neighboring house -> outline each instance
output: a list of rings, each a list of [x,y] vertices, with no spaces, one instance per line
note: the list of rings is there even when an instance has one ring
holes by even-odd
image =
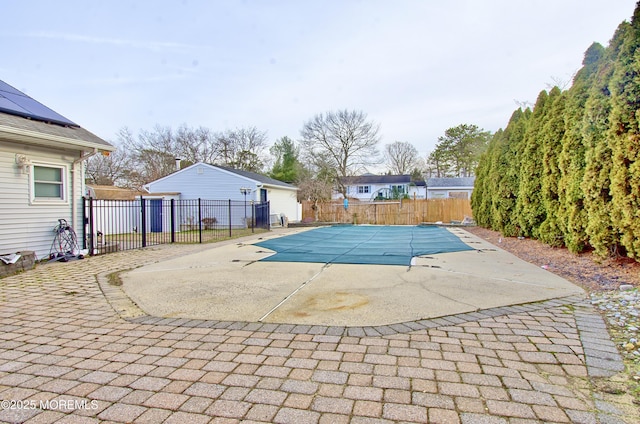
[[[367,175],[346,177],[341,180],[346,188],[346,193],[348,198],[355,199],[362,201],[372,201],[378,199],[386,199],[406,197],[424,199],[426,196],[424,181],[413,181],[410,175],[381,175],[365,174]],[[335,191],[332,197],[338,199],[343,197],[342,193]]]
[[[463,177],[459,178],[427,178],[426,183],[427,199],[433,199],[457,198],[466,199],[470,199],[474,187],[475,177]]]
[[[116,149],[112,145],[4,82],[0,80],[0,254],[13,253],[21,251],[34,251],[38,259],[48,258],[54,237],[53,229],[62,218],[75,229],[80,247],[82,247],[84,234],[82,213],[86,159],[96,154],[106,154]]]
[[[290,222],[298,222],[302,217],[301,206],[297,201],[297,187],[256,173],[203,163],[197,163],[162,178],[147,184],[144,187],[152,197],[155,193],[170,192],[179,193],[178,199],[236,200],[241,201],[270,202],[270,216],[285,217]]]

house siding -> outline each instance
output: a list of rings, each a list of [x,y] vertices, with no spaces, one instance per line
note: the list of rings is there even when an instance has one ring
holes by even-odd
[[[409,189],[409,198],[412,199],[426,199],[426,187],[424,186],[410,186]]]
[[[44,259],[48,257],[54,237],[53,229],[58,223],[58,219],[64,219],[75,228],[80,246],[82,243],[82,203],[83,183],[82,178],[73,178],[73,174],[82,175],[82,164],[77,164],[72,172],[73,162],[79,155],[78,151],[71,151],[27,148],[20,144],[0,140],[0,178],[3,182],[3,190],[0,194],[0,253],[14,253],[20,251],[31,250],[35,252],[38,259]],[[58,204],[31,204],[31,185],[30,174],[21,171],[15,160],[17,154],[24,154],[34,163],[49,164],[65,166],[66,171],[65,175],[66,201]],[[76,222],[73,222],[74,215],[72,209],[73,191],[75,191]]]
[[[406,195],[410,193],[410,188],[409,184],[400,183],[386,184],[364,183],[360,183],[362,184],[350,185],[347,186],[347,195],[349,198],[356,199],[363,201],[369,201],[373,200],[379,194],[379,190],[390,190],[392,186],[403,186]],[[358,186],[369,186],[369,193],[358,193]],[[333,199],[338,199],[342,198],[342,193],[334,193]]]
[[[297,195],[296,191],[272,189],[269,187],[267,197],[273,207],[270,213],[277,214],[284,214],[290,222],[300,221],[302,218],[301,204],[297,203]]]
[[[446,188],[447,187],[442,188],[438,187],[433,189],[429,188],[427,194],[427,199],[435,199],[452,198],[457,197],[470,199],[473,189],[471,188],[458,187]],[[459,197],[461,192],[465,194],[462,196],[464,197]]]
[[[168,176],[162,179],[148,184],[150,193],[169,192],[180,192],[180,198],[185,199],[199,199],[197,198],[216,200],[245,200],[244,195],[239,191],[240,187],[247,187],[252,189],[252,194],[247,196],[247,201],[252,200],[259,200],[259,193],[255,182],[234,174],[203,164],[199,164],[189,168]]]

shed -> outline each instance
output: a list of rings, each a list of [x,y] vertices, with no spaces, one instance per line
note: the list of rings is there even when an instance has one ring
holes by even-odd
[[[179,199],[232,200],[250,202],[270,202],[270,214],[286,217],[289,222],[297,222],[302,218],[301,206],[297,201],[297,187],[257,173],[199,162],[145,185],[144,188],[152,195],[156,193],[171,192],[179,193]]]

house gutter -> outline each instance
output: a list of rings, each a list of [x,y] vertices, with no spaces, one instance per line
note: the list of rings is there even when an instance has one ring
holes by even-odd
[[[272,188],[283,189],[288,190],[297,191],[300,189],[297,187],[288,187],[280,185],[265,183],[260,183],[256,185],[260,188]]]
[[[29,130],[10,127],[4,125],[0,125],[0,132],[20,137],[28,138],[34,141],[37,141],[42,144],[51,146],[52,143],[59,143],[86,149],[97,149],[107,151],[115,151],[116,147],[109,144],[103,144],[86,141],[50,134]]]

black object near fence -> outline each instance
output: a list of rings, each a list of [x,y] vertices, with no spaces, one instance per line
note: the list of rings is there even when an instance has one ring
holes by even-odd
[[[142,197],[134,200],[102,200],[84,197],[84,247],[93,255],[122,250],[127,250],[168,243],[203,243],[252,233],[257,229],[270,229],[269,201],[261,203],[227,200],[192,199],[187,200],[146,198]]]

